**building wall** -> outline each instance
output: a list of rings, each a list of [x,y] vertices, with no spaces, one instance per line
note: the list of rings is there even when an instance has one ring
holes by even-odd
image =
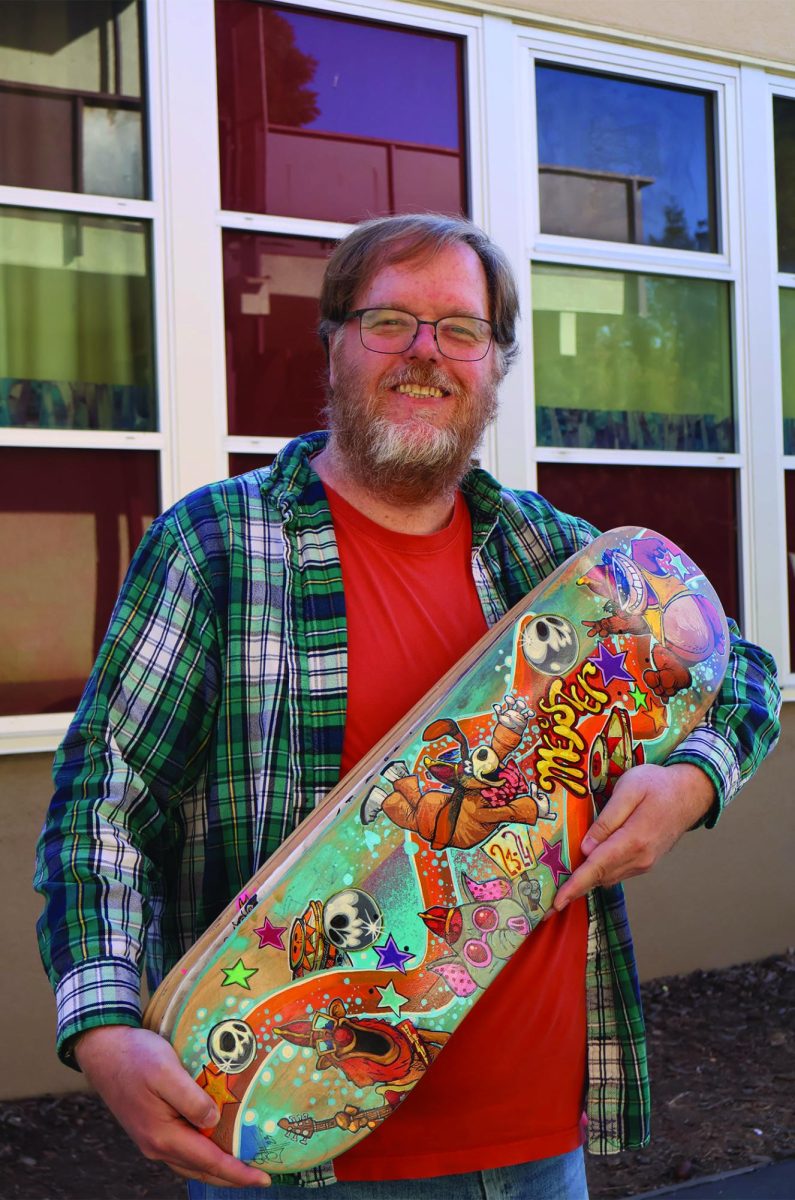
[[[795,760],[795,710],[785,708],[782,744],[713,831],[698,830],[685,837],[651,875],[630,881],[627,887],[642,978],[724,966],[784,951],[791,942],[795,918],[795,892],[791,885],[791,854],[795,838],[795,807],[788,803]],[[31,887],[34,846],[50,795],[49,755],[0,758],[0,855],[5,866],[0,879],[0,910],[4,915],[6,975],[4,1027],[15,1030],[6,1049],[0,1099],[72,1090],[82,1086],[81,1077],[59,1063],[53,1052],[54,1004],[38,957],[34,927],[41,903]]]
[[[665,0],[664,4],[651,0],[501,0],[501,10],[517,9],[524,15],[537,15],[540,19],[551,18],[571,29],[571,22],[580,22],[633,37],[654,38],[689,46],[770,60],[777,63],[795,63],[795,7],[787,0],[687,0]]]

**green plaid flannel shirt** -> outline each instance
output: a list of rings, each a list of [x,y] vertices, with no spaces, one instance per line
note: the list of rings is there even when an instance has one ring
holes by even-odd
[[[184,499],[154,522],[134,556],[97,661],[53,768],[56,789],[40,841],[36,883],[46,902],[39,926],[41,953],[58,997],[58,1052],[70,1062],[69,1042],[79,1032],[101,1024],[140,1024],[140,965],[153,988],[262,863],[338,781],[346,708],[346,624],[340,565],[325,490],[307,460],[324,445],[324,434],[312,434],[288,445],[271,468],[208,486]],[[632,944],[620,886],[591,894],[587,962],[588,1108],[590,1149],[602,1153],[640,1146],[648,1139],[649,1101],[644,1030]],[[473,470],[462,484],[473,520],[472,570],[489,625],[595,534],[587,522],[562,514],[534,493],[505,491],[485,471]],[[731,664],[719,698],[702,724],[671,757],[703,767],[715,784],[719,800],[707,821],[710,825],[776,741],[779,700],[773,661],[733,631]],[[329,1165],[304,1173],[298,1182],[311,1187],[334,1181]]]

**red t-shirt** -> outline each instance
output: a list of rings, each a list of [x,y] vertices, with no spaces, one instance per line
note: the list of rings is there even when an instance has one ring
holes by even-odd
[[[334,1162],[340,1181],[418,1178],[511,1165],[566,1152],[579,1146],[586,1059],[585,974],[587,915],[584,899],[571,904],[565,913],[538,927],[481,997],[438,1060],[388,1120]],[[472,645],[487,629],[471,572],[471,518],[460,492],[451,523],[438,533],[422,536],[394,532],[374,523],[327,487],[342,567],[348,627],[348,707],[341,769],[346,773]],[[586,830],[569,829],[572,856]]]

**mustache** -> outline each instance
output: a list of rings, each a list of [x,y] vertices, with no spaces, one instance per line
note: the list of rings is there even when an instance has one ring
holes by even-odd
[[[441,369],[431,364],[423,363],[417,363],[398,368],[386,374],[379,382],[379,388],[388,389],[404,385],[413,385],[437,388],[453,396],[460,396],[464,390]]]

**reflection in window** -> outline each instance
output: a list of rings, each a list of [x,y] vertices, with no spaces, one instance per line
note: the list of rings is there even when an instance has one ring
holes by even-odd
[[[539,179],[542,232],[711,252],[718,249],[713,132],[713,99],[710,93],[539,64],[536,68]]]
[[[620,449],[731,452],[734,448],[729,296],[728,284],[715,281],[536,264],[532,278],[537,437],[540,445]]]
[[[144,108],[142,92],[140,3],[134,0],[5,0],[0,5],[0,184],[138,198],[145,196],[144,145]]]
[[[5,299],[0,311],[0,426],[59,429],[107,429],[145,431],[157,428],[148,227],[144,222],[26,209],[0,208],[0,292]]]
[[[680,546],[706,574],[719,596],[728,615],[740,619],[740,589],[738,563],[738,522],[736,476],[733,470],[718,468],[682,467],[671,468],[640,466],[540,463],[538,467],[538,491],[561,509],[584,517],[602,531],[628,524],[656,528]]]
[[[292,436],[321,427],[320,411],[324,402],[325,354],[316,332],[319,316],[318,299],[327,258],[334,243],[225,231],[223,237],[224,287],[227,357],[228,430],[231,435]]]
[[[779,271],[789,273],[795,273],[795,100],[774,96],[774,127]]]
[[[780,305],[780,324],[783,416],[784,422],[784,454],[795,455],[795,289],[782,288],[779,293]]]
[[[158,457],[155,453],[111,450],[19,449],[0,449],[0,603],[5,631],[0,643],[0,715],[70,711],[75,707],[93,663],[130,557],[158,510]]]
[[[457,213],[466,209],[461,40],[455,38],[244,0],[216,0],[222,204],[225,209],[354,222],[365,216],[422,209]]]

